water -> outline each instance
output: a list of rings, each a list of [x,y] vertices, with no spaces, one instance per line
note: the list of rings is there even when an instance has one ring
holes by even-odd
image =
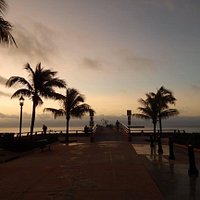
[[[168,126],[170,127],[163,127],[163,130],[167,130],[167,129],[172,131],[173,130],[181,130],[179,131],[183,132],[183,130],[188,133],[200,133],[200,126],[185,126],[177,127],[179,126],[174,127]],[[19,127],[14,127],[10,128],[0,128],[0,133],[18,133],[19,131]],[[57,131],[60,130],[65,131],[66,129],[66,127],[48,127],[47,131],[52,130],[52,131],[57,130]],[[142,128],[138,128],[132,129],[136,131],[147,130],[152,130],[153,132],[153,126],[147,126],[149,127]],[[70,130],[82,130],[85,128],[82,126],[70,126]],[[22,132],[28,132],[30,131],[30,127],[23,127],[22,130]],[[34,131],[42,131],[42,127],[36,127],[35,126]],[[158,127],[157,130],[159,130]]]
[[[0,128],[0,133],[18,133],[19,131],[19,127],[14,127],[10,128]],[[52,131],[57,130],[58,132],[58,130],[62,131],[60,130],[65,131],[66,129],[66,127],[48,127],[47,132],[51,130]],[[70,126],[71,127],[68,129],[72,130],[82,130],[85,128],[81,126]],[[30,132],[30,127],[23,127],[22,129],[22,133],[25,132]],[[42,131],[42,127],[35,127],[34,129],[34,133],[35,131],[37,132]]]
[[[192,127],[193,126],[187,127],[183,127],[185,126],[177,127],[179,126],[175,127],[171,127],[172,126],[168,127],[163,127],[163,130],[168,130],[172,131],[175,130],[179,130],[181,132],[185,131],[187,133],[200,133],[200,126],[196,126]],[[153,127],[147,127],[143,128],[135,128],[130,130],[140,131],[142,130],[146,131],[144,130],[150,130],[148,131],[152,130],[153,133]],[[156,129],[159,130],[159,128]]]

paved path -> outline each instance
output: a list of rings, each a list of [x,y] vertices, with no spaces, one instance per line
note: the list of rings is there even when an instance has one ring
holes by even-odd
[[[79,143],[72,143],[67,146],[58,143],[53,146],[52,152],[47,151],[43,152],[38,151],[11,162],[5,163],[0,165],[0,199],[5,200],[64,200],[85,200],[108,200],[112,199],[119,200],[162,200],[163,198],[159,190],[147,170],[134,150],[131,144],[127,142],[126,138],[113,131],[106,130],[102,130],[100,135],[96,137],[96,143],[89,143],[89,138],[81,138]]]

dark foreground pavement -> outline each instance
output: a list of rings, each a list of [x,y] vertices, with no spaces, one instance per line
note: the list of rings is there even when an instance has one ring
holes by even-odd
[[[131,144],[122,138],[115,135],[115,132],[108,132],[97,139],[95,143],[90,143],[88,139],[83,138],[77,143],[73,143],[66,145],[58,143],[54,145],[51,152],[47,151],[41,152],[39,150],[11,162],[4,163],[0,165],[0,199],[3,200],[62,200],[86,200],[108,200],[112,199],[119,200],[162,200],[163,198],[160,191],[140,158],[136,153]],[[114,142],[109,136],[115,137]],[[107,141],[99,139],[105,137]]]

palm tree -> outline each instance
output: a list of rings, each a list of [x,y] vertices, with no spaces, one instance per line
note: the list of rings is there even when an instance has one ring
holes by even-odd
[[[59,116],[65,116],[66,120],[66,137],[65,139],[67,143],[69,140],[69,126],[70,118],[72,117],[76,117],[80,118],[86,114],[91,109],[89,105],[85,103],[84,102],[84,96],[79,93],[76,89],[72,88],[67,88],[66,93],[66,95],[61,98],[60,101],[61,105],[61,109],[47,108],[44,109],[44,111],[49,111],[53,113],[55,119],[56,118]]]
[[[32,114],[30,130],[31,138],[32,136],[34,127],[36,111],[36,107],[43,104],[42,98],[40,97],[55,99],[55,100],[60,99],[62,95],[58,93],[55,92],[55,87],[59,88],[63,88],[67,87],[65,81],[55,77],[57,73],[56,71],[50,71],[52,70],[42,68],[40,63],[36,65],[35,71],[32,69],[29,63],[27,63],[24,69],[28,72],[29,76],[29,81],[24,78],[19,76],[14,76],[10,77],[6,83],[6,86],[10,87],[20,83],[23,86],[15,92],[14,93],[11,98],[22,96],[20,95],[31,98],[33,103],[32,108]]]
[[[172,116],[178,115],[179,114],[178,110],[169,108],[169,104],[171,104],[175,105],[176,98],[174,97],[172,92],[164,87],[163,86],[158,90],[157,91],[156,95],[155,93],[155,98],[157,102],[158,106],[159,113],[158,116],[159,121],[160,133],[162,133],[162,118],[168,118]]]
[[[7,4],[6,4],[5,0],[0,0],[0,15],[1,13],[0,18],[0,43],[3,43],[9,45],[13,45],[13,43],[16,47],[17,45],[14,39],[14,38],[11,33],[12,28],[13,28],[11,24],[8,21],[4,20],[4,18],[2,16],[5,12],[7,8]]]
[[[158,119],[158,107],[154,96],[156,95],[153,93],[148,93],[147,95],[146,93],[146,98],[145,100],[141,98],[138,102],[143,106],[139,107],[138,106],[138,111],[139,109],[140,113],[136,114],[133,115],[139,118],[146,119],[151,119],[153,124],[154,130],[154,137],[156,134],[156,127]]]

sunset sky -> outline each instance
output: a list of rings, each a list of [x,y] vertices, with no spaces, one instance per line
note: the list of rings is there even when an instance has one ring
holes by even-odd
[[[5,80],[13,75],[27,76],[23,67],[28,61],[33,68],[39,61],[45,67],[58,71],[58,76],[66,80],[68,86],[76,88],[86,96],[86,102],[96,110],[96,115],[112,115],[119,116],[125,114],[127,109],[132,109],[134,113],[139,105],[138,99],[145,96],[146,92],[154,91],[163,85],[167,88],[172,90],[177,100],[176,108],[180,110],[181,116],[200,116],[200,1],[194,0],[79,0],[8,0],[9,9],[4,17],[14,25],[13,33],[19,48],[10,47],[6,48],[1,45],[0,52],[0,65],[1,69],[0,86],[0,116],[13,115],[19,115],[19,104],[18,99],[11,101],[10,96],[15,90],[3,87]],[[40,115],[45,107],[53,106],[58,107],[55,102],[52,106],[52,101],[45,101],[44,105],[36,111]],[[31,114],[31,100],[25,99],[24,113]]]

